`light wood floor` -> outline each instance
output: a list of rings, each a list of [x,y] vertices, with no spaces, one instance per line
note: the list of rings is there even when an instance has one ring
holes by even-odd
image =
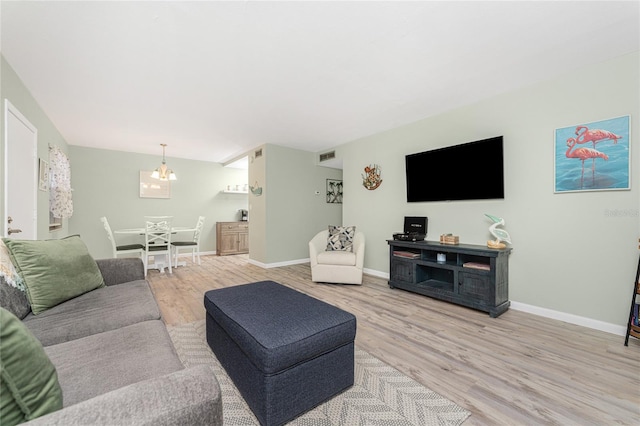
[[[172,275],[151,271],[148,278],[160,305],[164,319],[170,325],[190,322],[204,318],[203,295],[207,290],[262,280],[273,280],[335,305],[357,316],[356,345],[428,387],[469,410],[472,414],[464,425],[587,425],[640,424],[640,341],[632,338],[628,347],[623,346],[623,337],[512,310],[493,320],[487,314],[389,287],[384,279],[365,275],[363,286],[353,286],[311,283],[309,264],[265,269],[249,264],[246,255],[230,256],[202,256],[202,266],[192,264],[176,269]]]

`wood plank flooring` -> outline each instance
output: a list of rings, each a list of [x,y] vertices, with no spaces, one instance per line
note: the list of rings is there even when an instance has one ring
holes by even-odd
[[[202,256],[202,265],[193,265],[189,259],[186,266],[175,269],[172,275],[151,271],[148,277],[161,309],[165,322],[170,325],[186,323],[205,318],[203,295],[207,290],[262,280],[273,280],[349,311],[357,317],[357,345],[405,374],[467,409],[473,413],[464,425],[583,425],[640,424],[640,340],[631,338],[627,348],[623,337],[517,311],[510,310],[494,320],[487,314],[397,289],[390,289],[384,279],[366,275],[362,286],[311,283],[309,264],[266,269],[248,263],[247,255],[231,256]]]

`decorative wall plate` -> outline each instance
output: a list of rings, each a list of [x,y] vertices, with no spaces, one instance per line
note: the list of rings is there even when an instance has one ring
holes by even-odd
[[[371,190],[375,190],[380,186],[382,182],[380,166],[376,164],[371,165],[364,167],[365,174],[361,175],[363,179],[363,185],[366,189]]]

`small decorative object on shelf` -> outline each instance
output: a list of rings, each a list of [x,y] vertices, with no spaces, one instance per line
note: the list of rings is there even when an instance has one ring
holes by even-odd
[[[363,179],[363,185],[366,189],[370,190],[374,190],[378,188],[382,183],[380,166],[376,164],[372,165],[371,164],[363,169],[367,175],[363,174],[361,175]]]
[[[490,271],[490,265],[485,263],[475,262],[466,262],[462,264],[463,268],[470,268],[484,270]]]
[[[246,194],[248,193],[248,189],[246,183],[243,188],[240,188],[240,185],[230,186],[232,185],[227,185],[225,189],[224,188],[222,192],[228,194]]]
[[[511,239],[509,234],[506,230],[502,229],[498,229],[497,227],[505,224],[504,219],[488,214],[484,214],[494,222],[489,228],[489,232],[497,239],[487,241],[487,247],[492,248],[501,249],[506,248],[506,244],[502,243],[504,241],[512,245]]]
[[[457,236],[450,234],[441,234],[440,237],[440,243],[443,244],[455,245],[459,244],[459,236]]]
[[[395,250],[397,251],[393,251],[393,255],[398,257],[402,257],[412,259],[416,259],[420,258],[420,253],[405,251]]]

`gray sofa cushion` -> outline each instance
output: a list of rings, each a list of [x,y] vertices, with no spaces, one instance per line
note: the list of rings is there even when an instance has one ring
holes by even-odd
[[[20,319],[23,319],[31,310],[27,297],[24,281],[17,272],[12,262],[10,253],[4,242],[0,238],[0,306],[8,310]]]
[[[106,259],[97,259],[96,262],[105,282],[106,286],[120,284],[138,280],[145,280],[144,262],[139,258],[108,258]]]
[[[15,287],[8,284],[3,276],[0,275],[0,306],[8,310],[20,319],[24,319],[27,314],[31,312],[30,306],[25,292]]]
[[[207,365],[199,365],[156,378],[134,384],[77,404],[36,419],[24,424],[31,426],[76,426],[99,425],[111,426],[116,425],[152,426],[201,425],[223,425],[223,409],[220,388],[212,367]]]
[[[56,344],[115,329],[143,321],[160,319],[160,311],[148,283],[143,280],[119,285],[103,287],[84,294],[47,310],[37,315],[29,314],[23,320],[25,324],[40,341],[45,346]]]
[[[147,321],[110,331],[51,346],[45,347],[45,351],[56,368],[59,382],[63,392],[63,403],[65,407],[75,404],[137,382],[162,376],[184,368],[175,351],[165,326],[161,320]]]

